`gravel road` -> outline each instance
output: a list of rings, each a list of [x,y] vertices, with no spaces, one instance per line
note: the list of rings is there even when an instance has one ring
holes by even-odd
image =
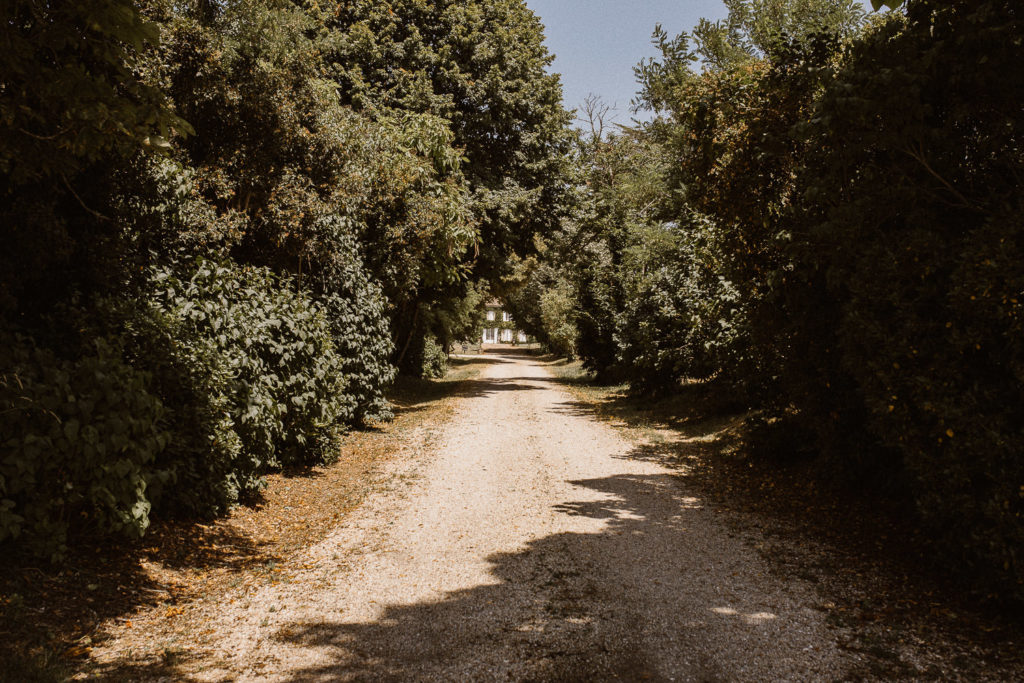
[[[219,663],[194,675],[202,680],[341,680],[716,681],[833,680],[843,677],[844,663],[808,584],[773,576],[750,544],[733,535],[718,516],[684,488],[673,470],[630,456],[636,446],[579,407],[536,359],[508,354],[494,357],[457,405],[455,416],[434,435],[432,449],[394,462],[391,490],[374,496],[343,526],[310,550],[306,569],[291,580],[216,607],[209,662]]]

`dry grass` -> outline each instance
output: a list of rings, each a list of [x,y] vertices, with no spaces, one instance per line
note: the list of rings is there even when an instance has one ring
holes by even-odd
[[[442,424],[450,417],[460,385],[479,374],[482,361],[453,359],[449,375],[443,380],[399,380],[390,395],[397,415],[392,422],[346,435],[339,460],[331,465],[267,476],[267,486],[259,499],[238,507],[227,517],[206,523],[158,521],[139,545],[107,540],[81,544],[73,549],[66,564],[57,568],[11,557],[0,566],[0,662],[0,681],[57,681],[87,662],[91,647],[105,638],[109,627],[162,620],[173,633],[173,622],[182,620],[190,601],[211,600],[233,588],[286,580],[299,551],[320,540],[378,487],[387,485],[378,476],[384,462],[416,440],[421,426]],[[174,658],[173,637],[168,637],[167,654]],[[150,634],[139,632],[141,650]]]

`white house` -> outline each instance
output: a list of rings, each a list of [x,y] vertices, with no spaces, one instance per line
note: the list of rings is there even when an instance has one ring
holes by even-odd
[[[506,344],[527,343],[530,338],[522,331],[517,328],[510,313],[503,310],[499,301],[491,301],[486,306],[486,318],[482,335],[482,345],[502,343]]]

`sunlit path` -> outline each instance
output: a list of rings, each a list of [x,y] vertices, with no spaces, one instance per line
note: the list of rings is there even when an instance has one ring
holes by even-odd
[[[473,382],[438,441],[437,451],[420,457],[403,475],[413,477],[401,496],[381,495],[309,554],[310,569],[287,584],[273,586],[220,608],[211,660],[224,666],[195,673],[206,680],[507,680],[821,680],[842,676],[842,663],[806,586],[770,577],[755,553],[724,530],[713,512],[682,488],[670,469],[631,456],[632,446],[610,427],[589,416],[553,382],[542,365],[526,357],[495,356],[481,378]]]

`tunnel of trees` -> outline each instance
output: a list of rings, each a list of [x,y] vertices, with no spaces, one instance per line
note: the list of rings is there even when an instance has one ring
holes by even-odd
[[[911,500],[919,520],[954,566],[987,590],[1024,598],[1024,140],[1021,4],[1012,0],[917,0],[872,14],[849,0],[727,0],[728,17],[677,35],[654,31],[660,57],[637,65],[637,109],[651,113],[647,122],[612,126],[599,99],[567,112],[539,21],[521,0],[315,2],[303,0],[85,0],[68,4],[13,0],[0,8],[0,226],[0,543],[56,561],[80,534],[142,535],[153,517],[218,515],[261,487],[263,473],[283,467],[332,461],[344,430],[389,418],[386,390],[397,373],[437,372],[451,343],[475,336],[489,297],[501,296],[521,326],[555,353],[580,358],[597,377],[625,381],[637,395],[669,395],[685,380],[707,382],[749,413],[747,446],[765,457],[816,458],[828,475],[861,491]]]

